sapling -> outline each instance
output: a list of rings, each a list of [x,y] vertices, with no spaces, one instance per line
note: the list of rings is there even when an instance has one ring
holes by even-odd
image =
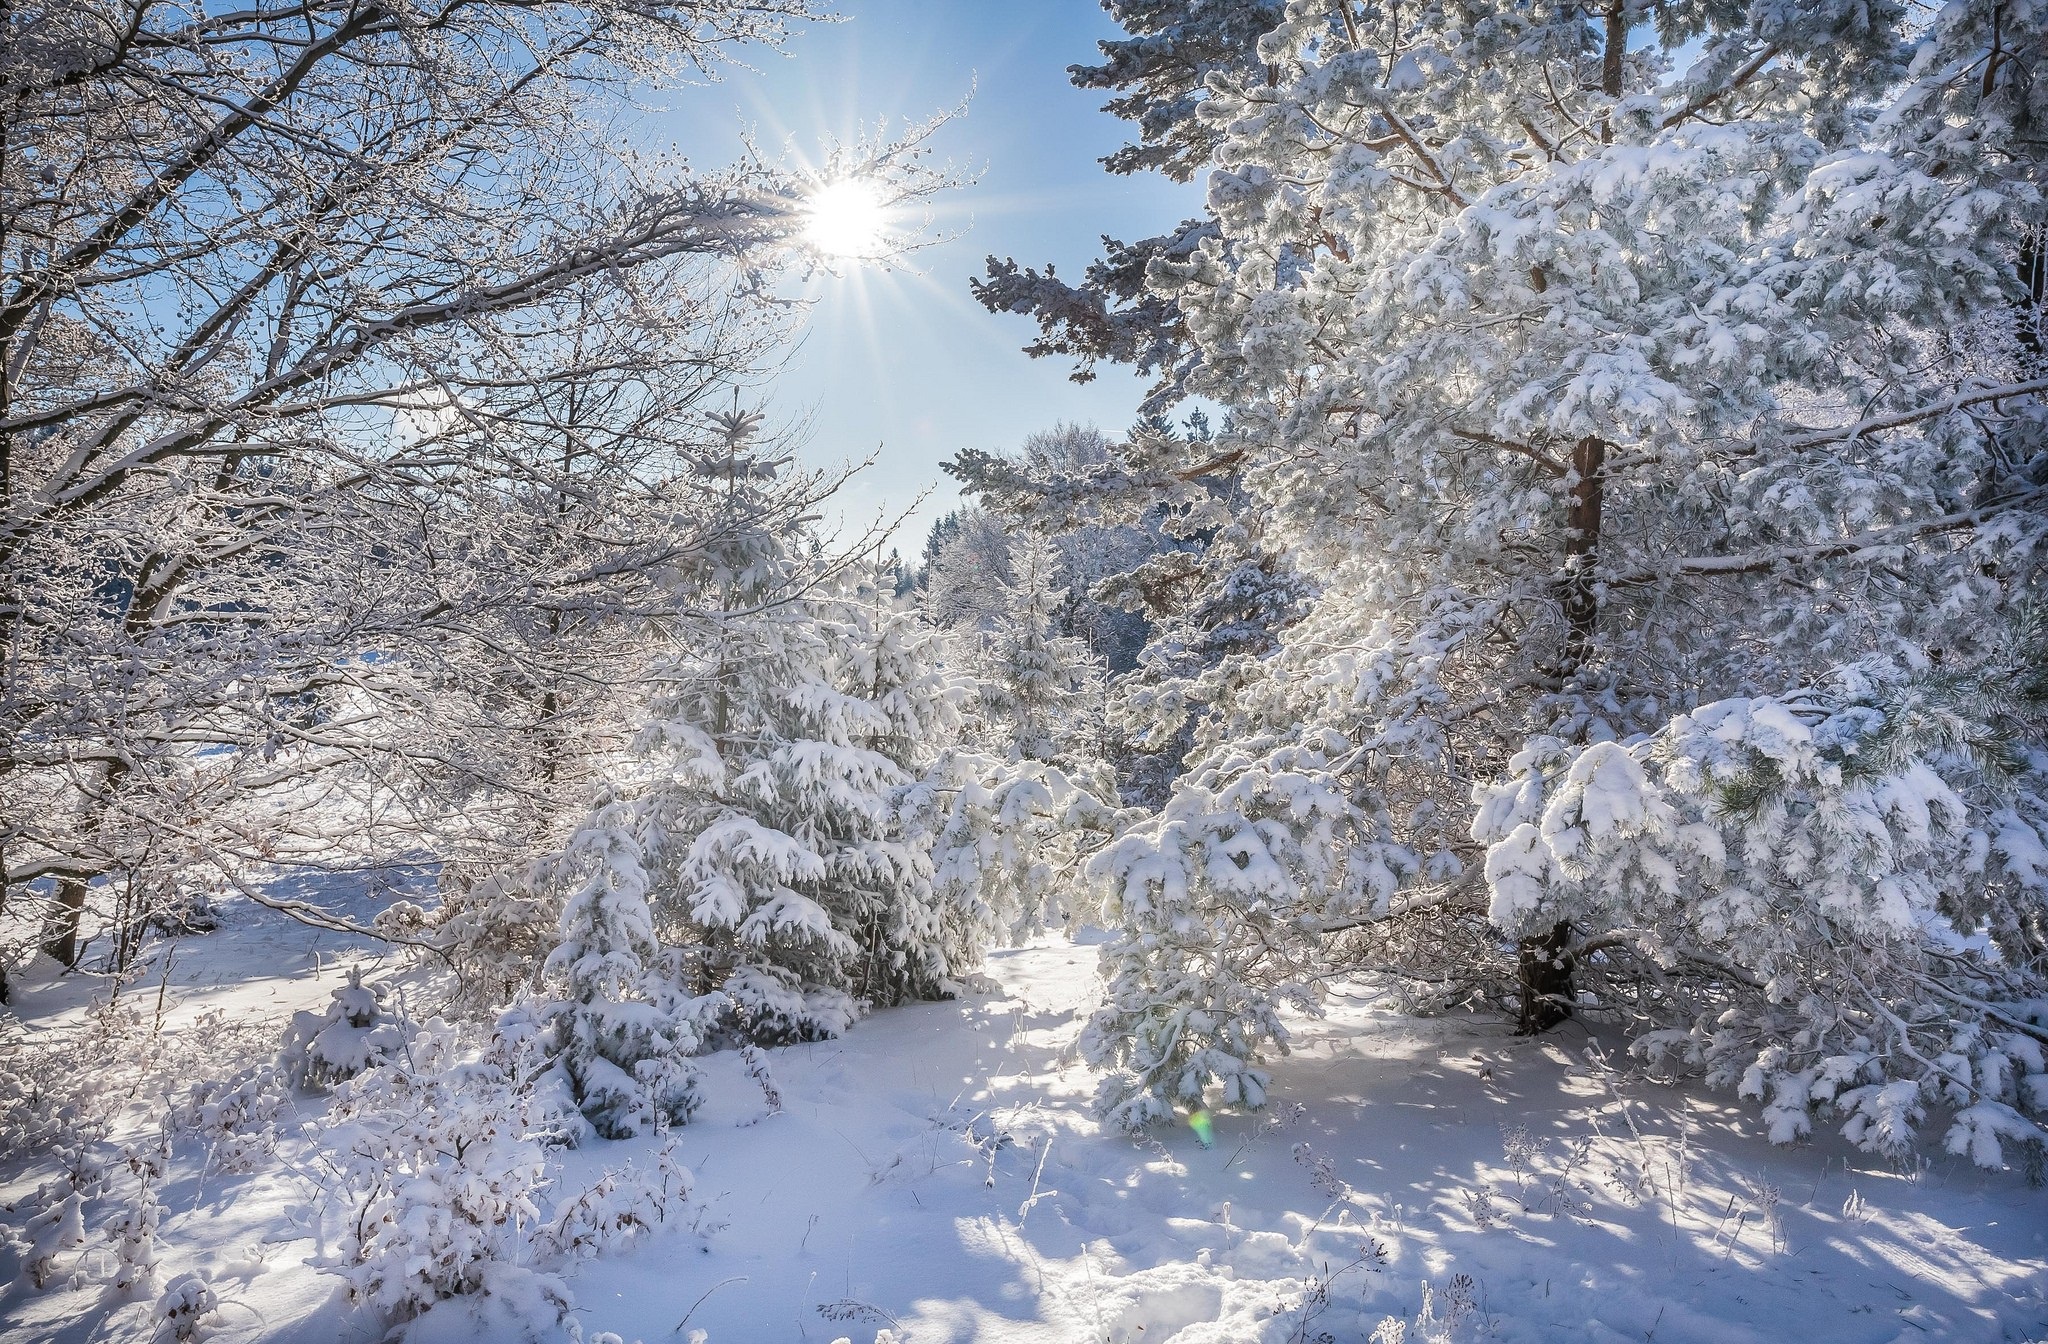
[[[211,1322],[220,1305],[220,1299],[211,1285],[198,1272],[187,1272],[171,1280],[157,1300],[152,1313],[154,1320],[178,1344],[195,1339]]]

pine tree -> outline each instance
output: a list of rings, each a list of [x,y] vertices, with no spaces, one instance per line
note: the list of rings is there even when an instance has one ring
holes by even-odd
[[[1260,676],[1256,663],[1276,647],[1279,632],[1300,617],[1314,585],[1264,542],[1263,506],[1236,478],[1246,454],[1214,445],[1205,420],[1193,415],[1184,431],[1154,417],[1123,440],[1083,451],[1066,435],[1053,444],[1030,440],[1018,456],[966,451],[945,467],[1011,527],[1056,536],[1068,574],[1089,576],[1090,626],[1107,625],[1100,614],[1113,610],[1134,622],[1141,639],[1097,650],[1119,675],[1105,702],[1110,737],[1105,753],[1116,765],[1124,797],[1156,807],[1164,801],[1212,701],[1239,678]]]
[[[856,813],[885,786],[886,760],[852,749],[846,699],[834,684],[832,633],[816,617],[817,576],[807,565],[799,522],[769,508],[769,490],[786,461],[765,458],[752,447],[761,417],[738,411],[719,420],[723,443],[695,465],[717,494],[722,527],[702,561],[703,606],[688,624],[688,637],[653,670],[655,695],[635,743],[654,777],[641,802],[649,868],[672,940],[691,949],[699,989],[724,992],[732,1006],[721,1032],[767,1043],[821,1038],[842,1032],[858,1013],[846,969],[858,952],[852,937],[819,899],[832,875],[831,858],[840,838],[857,830]]]
[[[889,784],[861,820],[865,827],[843,841],[833,880],[835,917],[852,932],[860,952],[850,974],[854,995],[875,1007],[951,994],[957,978],[979,962],[984,937],[935,886],[924,791],[959,732],[964,685],[941,668],[941,637],[914,610],[896,600],[881,567],[837,604],[838,684],[865,725],[853,734],[853,743],[884,759],[894,769]]]
[[[1156,171],[1183,183],[1205,169],[1222,136],[1221,124],[1204,114],[1211,76],[1264,75],[1258,40],[1284,16],[1283,0],[1246,0],[1225,4],[1199,0],[1104,0],[1103,7],[1129,36],[1099,43],[1103,62],[1068,67],[1075,87],[1115,93],[1105,109],[1133,123],[1139,137],[1102,160],[1112,173]],[[974,295],[989,311],[1032,316],[1041,334],[1025,351],[1034,357],[1063,356],[1075,359],[1074,382],[1091,381],[1098,361],[1126,364],[1156,379],[1142,410],[1155,417],[1183,399],[1205,353],[1193,339],[1179,305],[1147,282],[1155,262],[1183,260],[1218,233],[1213,210],[1163,234],[1130,243],[1105,237],[1105,255],[1089,265],[1078,285],[1062,279],[1051,264],[1042,271],[990,256],[984,278],[969,281]]]
[[[1314,605],[1255,668],[1191,682],[1189,766],[1162,812],[1097,861],[1126,931],[1106,952],[1117,979],[1088,1039],[1097,1059],[1120,1066],[1105,1106],[1143,1120],[1219,1078],[1242,1094],[1260,1051],[1283,1045],[1271,1008],[1359,970],[1405,976],[1421,1003],[1496,1002],[1536,1031],[1601,993],[1586,958],[1632,961],[1652,1014],[1686,1015],[1658,975],[1726,987],[1732,973],[1664,965],[1588,906],[1532,900],[1505,845],[1533,856],[1531,832],[1473,827],[1496,779],[1549,800],[1557,771],[1609,778],[1713,703],[1778,700],[1841,678],[1905,685],[1922,674],[1982,675],[2040,575],[2044,409],[2021,342],[2005,340],[2044,176],[2036,139],[2048,98],[2013,55],[2042,46],[2040,20],[1985,3],[1949,5],[1923,28],[1898,10],[1834,4],[1744,11],[1617,2],[1596,12],[1293,4],[1258,44],[1260,70],[1211,74],[1198,115],[1217,136],[1209,196],[1217,233],[1147,271],[1200,352],[1184,385],[1230,411],[1216,454],[1241,470],[1262,545],[1315,583]],[[2022,863],[1934,866],[1942,918],[1959,934],[1989,929],[1972,893],[1987,884],[2029,924],[2041,900]],[[2035,811],[1954,786],[1975,850],[2029,854],[2042,836]],[[2035,1039],[2005,1003],[2027,977],[1990,996],[1950,987],[2006,1016],[1997,1033]],[[1906,1071],[1886,1106],[1936,1098],[1935,1071]],[[1798,936],[1878,941],[1870,926],[1821,920]],[[1755,977],[1723,929],[1700,951]],[[1938,1016],[1962,1040],[1976,1010],[1952,1001]],[[1863,899],[1895,880],[1868,866],[1852,875]],[[1877,997],[1903,1004],[1912,980],[1898,966]],[[1747,1008],[1738,1039],[1758,1048],[1770,1033]],[[2040,751],[2038,728],[2018,727],[2014,750]],[[1186,945],[1185,980],[1161,980]],[[1700,53],[1679,73],[1665,53]]]
[[[294,1014],[279,1055],[279,1070],[292,1086],[311,1090],[324,1089],[358,1074],[403,1046],[404,1032],[392,1015],[387,984],[363,985],[360,967],[351,968],[344,983],[333,990],[325,1012],[300,1011]]]
[[[1659,1015],[1676,1024],[1644,1035],[1636,1050],[1662,1065],[1693,1068],[1759,1102],[1773,1140],[1790,1142],[1829,1120],[1861,1148],[1902,1158],[1931,1106],[1953,1111],[1944,1146],[1989,1168],[2002,1164],[2008,1141],[2048,1156],[2048,1013],[2037,996],[2048,974],[2048,780],[2037,746],[2048,727],[2048,630],[2036,619],[2003,655],[1966,674],[1927,672],[1900,678],[1877,666],[1847,667],[1816,686],[1776,697],[1737,697],[1698,706],[1653,734],[1581,747],[1538,738],[1514,758],[1506,781],[1480,789],[1475,836],[1486,844],[1492,922],[1511,933],[1563,924],[1590,932],[1577,955],[1610,954],[1588,977],[1603,998],[1641,998],[1643,972],[1610,959],[1621,948],[1653,967]],[[1963,955],[1958,931],[1980,931],[2000,956]]]

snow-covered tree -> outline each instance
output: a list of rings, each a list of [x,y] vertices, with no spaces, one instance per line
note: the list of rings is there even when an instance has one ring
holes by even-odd
[[[1059,559],[1051,542],[1024,532],[1010,540],[1010,570],[1013,576],[992,629],[980,641],[983,713],[999,747],[1015,757],[1047,761],[1060,760],[1075,752],[1091,757],[1099,754],[1102,672],[1084,641],[1057,633],[1057,619],[1069,596],[1058,584]]]
[[[1246,455],[1215,448],[1205,422],[1193,416],[1185,433],[1157,423],[1142,426],[1121,442],[1030,441],[1018,456],[966,450],[945,468],[1015,528],[1055,535],[1071,582],[1087,575],[1091,607],[1119,610],[1140,620],[1144,643],[1132,652],[1120,642],[1097,650],[1119,675],[1107,700],[1106,715],[1114,740],[1108,749],[1127,797],[1155,805],[1164,799],[1219,682],[1250,671],[1243,658],[1271,652],[1279,630],[1298,618],[1312,585],[1262,542],[1260,507],[1235,477]]]
[[[1027,436],[1015,450],[998,454],[969,451],[947,467],[972,492],[983,495],[992,507],[969,507],[943,517],[934,527],[921,580],[930,618],[949,629],[970,626],[992,631],[1001,614],[1015,605],[1004,596],[1017,582],[1010,555],[1021,535],[1049,537],[1056,551],[1053,580],[1065,592],[1052,616],[1059,635],[1082,639],[1096,660],[1113,673],[1133,666],[1149,632],[1145,615],[1123,603],[1100,600],[1094,591],[1103,580],[1125,575],[1151,556],[1176,544],[1161,528],[1161,509],[1137,510],[1127,522],[1089,522],[1073,516],[1054,523],[1022,505],[1038,501],[1037,482],[1059,482],[1095,475],[1121,448],[1095,427],[1063,424]],[[984,475],[998,476],[1013,488],[1000,492]],[[1105,509],[1101,517],[1122,516],[1118,510]]]
[[[1056,530],[1028,526],[1025,530],[1050,538],[1057,552],[1057,579],[1067,592],[1057,620],[1060,633],[1081,639],[1106,671],[1122,672],[1134,664],[1151,630],[1145,611],[1125,602],[1104,600],[1096,591],[1105,580],[1127,574],[1154,554],[1181,544],[1165,530],[1163,511],[1155,508],[1125,523],[1085,525]],[[1035,478],[1052,479],[1086,473],[1110,461],[1121,451],[1122,443],[1092,426],[1061,423],[1049,430],[1027,434],[1014,455],[1025,472]],[[1006,531],[1017,532],[1020,521],[1014,514],[1005,516]],[[1199,411],[1190,419],[1199,427]]]
[[[935,884],[944,908],[968,930],[973,961],[988,941],[1019,939],[1094,912],[1078,881],[1081,861],[1120,825],[1115,774],[1101,756],[1104,683],[1099,665],[1083,639],[1057,634],[1057,618],[1068,597],[1057,585],[1060,560],[1051,542],[1021,530],[1010,541],[1011,582],[1003,592],[990,628],[954,631],[949,641],[979,688],[965,746],[945,754],[923,791],[928,800]]]
[[[1716,702],[1791,696],[1844,675],[1884,684],[1986,675],[2037,582],[2044,535],[2042,371],[2013,329],[2016,275],[2041,206],[2037,126],[2048,109],[2020,54],[2041,49],[2040,19],[1993,4],[1954,3],[1925,18],[1862,6],[1613,6],[1505,11],[1296,2],[1258,45],[1263,70],[1211,74],[1199,116],[1219,136],[1208,192],[1219,235],[1149,269],[1154,291],[1174,298],[1201,359],[1186,387],[1222,402],[1264,539],[1322,591],[1255,674],[1204,683],[1189,772],[1160,816],[1097,862],[1127,923],[1089,1049],[1121,1070],[1104,1103],[1142,1121],[1215,1080],[1249,1098],[1258,1053],[1283,1044],[1271,1007],[1357,968],[1405,973],[1426,1002],[1507,1001],[1535,1031],[1579,1003],[1578,963],[1631,955],[1584,906],[1482,899],[1511,841],[1471,822],[1496,779],[1618,767]],[[2026,911],[2041,899],[2013,868],[1932,867],[1944,897],[1922,900],[1960,940],[1983,931],[1989,908],[1963,894],[1986,882]],[[2027,853],[2031,813],[1954,784],[1956,834],[2011,835],[2002,853]],[[1724,844],[1725,887],[1771,882],[1758,850]],[[1870,926],[1828,915],[1798,927],[1802,938],[1876,941]],[[2030,963],[1961,951],[1973,974],[2034,976]],[[1170,984],[1154,950],[1199,943]],[[1640,1007],[1683,1016],[1689,993],[1655,991]],[[2039,723],[2012,719],[2013,751],[2040,751]],[[1866,865],[1841,879],[1874,894],[1894,882]],[[1736,965],[1756,951],[1722,937],[1702,950]],[[1960,1032],[1980,1010],[1951,1001],[1939,1016]],[[1489,908],[1520,942],[1489,934]]]
[[[0,547],[0,900],[44,905],[51,952],[74,961],[82,912],[130,891],[176,896],[181,881],[237,881],[256,863],[348,864],[295,796],[359,794],[358,849],[436,849],[476,859],[560,840],[548,822],[589,783],[583,728],[618,717],[598,679],[664,570],[697,546],[690,515],[662,490],[693,406],[755,367],[784,324],[756,281],[763,267],[802,263],[805,180],[757,165],[711,174],[592,131],[623,81],[712,76],[735,45],[778,41],[812,13],[803,0],[546,3],[444,0],[425,10],[340,0],[207,13],[126,0],[9,8],[0,58],[10,93],[0,119]],[[867,165],[890,182],[906,164],[880,146]]]
[[[278,1056],[278,1070],[289,1084],[302,1089],[324,1089],[354,1076],[403,1047],[406,1034],[394,1018],[387,984],[364,985],[360,968],[351,968],[344,983],[332,991],[328,1007],[323,1012],[301,1011],[294,1014]]]
[[[959,737],[965,688],[944,666],[944,641],[914,609],[894,598],[886,564],[877,566],[836,603],[838,684],[867,724],[852,735],[855,744],[883,758],[894,771],[876,824],[872,819],[840,884],[844,911],[834,915],[854,933],[860,949],[852,980],[858,997],[878,1006],[951,994],[956,978],[979,963],[984,937],[933,884],[933,862],[919,790]]]
[[[1604,997],[1651,1001],[1658,1016],[1690,1015],[1690,1023],[1645,1034],[1636,1049],[1658,1062],[1693,1066],[1760,1103],[1775,1141],[1805,1137],[1817,1117],[1831,1119],[1860,1148],[1903,1157],[1931,1105],[1954,1111],[1944,1146],[1985,1166],[1999,1166],[2009,1140],[2048,1156],[2048,1012],[2038,994],[2048,962],[2048,769],[2038,744],[2048,718],[2047,646],[2038,627],[2002,657],[1967,675],[1850,669],[1800,693],[1713,701],[1679,716],[1654,734],[1578,747],[1539,737],[1513,759],[1507,781],[1480,789],[1474,836],[1489,845],[1485,867],[1494,925],[1517,935],[1567,922],[1584,936],[1574,957],[1627,947],[1641,960],[1586,969]]]
[[[837,1035],[857,1014],[845,971],[858,952],[854,939],[821,902],[840,838],[864,810],[871,816],[892,780],[885,760],[853,747],[845,700],[832,682],[830,634],[815,618],[795,535],[751,527],[744,517],[754,481],[776,468],[744,453],[738,426],[726,462],[709,466],[725,472],[739,525],[713,559],[712,602],[700,638],[665,661],[653,674],[657,692],[640,734],[640,749],[662,756],[659,777],[643,800],[650,853],[669,915],[701,949],[701,985],[730,995],[742,1034],[769,1042]]]
[[[915,796],[925,804],[934,886],[946,916],[966,933],[964,953],[954,962],[961,972],[978,963],[985,947],[1000,942],[1017,942],[1057,926],[1071,934],[1098,914],[1084,868],[1087,859],[1117,834],[1129,815],[1115,804],[1114,775],[1105,767],[1078,761],[1067,765],[965,750],[949,754]]]
[[[653,691],[607,811],[589,825],[631,880],[609,881],[608,891],[630,887],[653,920],[647,931],[593,928],[586,946],[607,956],[674,956],[683,989],[720,998],[721,1010],[704,1016],[705,1042],[806,1040],[838,1034],[867,1005],[943,993],[964,937],[935,902],[928,848],[911,794],[958,724],[957,694],[939,664],[935,635],[898,602],[886,564],[851,580],[860,560],[825,563],[800,512],[784,507],[791,477],[804,498],[815,483],[755,446],[760,416],[737,411],[721,418],[723,445],[694,464],[718,495],[711,538],[685,574],[675,636],[645,676]]]
[[[920,575],[921,602],[930,621],[948,629],[991,629],[1001,610],[1003,594],[1013,577],[1009,569],[1009,538],[1001,520],[984,509],[969,507],[950,514],[935,524],[926,564]]]
[[[656,933],[633,804],[619,797],[603,798],[573,835],[560,863],[577,884],[563,906],[558,941],[546,959],[544,976],[560,985],[560,1001],[553,1013],[555,1055],[578,1107],[601,1137],[617,1139],[687,1120],[698,1104],[699,1075],[688,1059],[700,1045],[700,1023],[718,1005],[688,996],[677,981],[672,958],[666,965]]]
[[[1283,16],[1283,0],[1245,0],[1230,4],[1201,0],[1104,0],[1103,6],[1127,36],[1098,43],[1104,61],[1067,67],[1075,87],[1115,93],[1105,109],[1133,123],[1139,137],[1102,160],[1112,173],[1156,171],[1183,183],[1207,167],[1222,132],[1202,114],[1211,75],[1264,74],[1258,42]],[[1034,357],[1063,356],[1075,360],[1074,381],[1091,381],[1098,361],[1127,364],[1156,380],[1144,405],[1146,413],[1159,414],[1186,395],[1189,377],[1203,357],[1172,294],[1151,288],[1147,275],[1154,260],[1183,258],[1218,233],[1212,211],[1158,236],[1130,242],[1104,237],[1105,255],[1089,265],[1078,285],[1061,278],[1050,263],[1041,271],[989,256],[984,278],[969,281],[975,296],[989,311],[1032,316],[1041,336],[1025,350]]]

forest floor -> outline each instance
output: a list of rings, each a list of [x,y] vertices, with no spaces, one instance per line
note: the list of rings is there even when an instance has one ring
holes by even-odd
[[[1619,1046],[1571,1025],[1533,1042],[1488,1019],[1401,1019],[1363,999],[1336,1001],[1326,1019],[1300,1022],[1264,1114],[1215,1116],[1207,1140],[1186,1124],[1139,1142],[1101,1130],[1088,1113],[1096,1078],[1075,1056],[1076,1014],[1097,994],[1093,947],[1056,941],[992,955],[981,990],[963,1000],[877,1012],[841,1040],[769,1052],[784,1105],[773,1114],[735,1055],[705,1059],[709,1101],[679,1136],[698,1188],[683,1216],[627,1249],[584,1264],[570,1278],[580,1328],[653,1344],[704,1333],[710,1344],[892,1338],[899,1344],[1334,1342],[1405,1339],[1680,1343],[2048,1341],[2048,1193],[1946,1156],[1900,1171],[1826,1136],[1796,1148],[1772,1148],[1733,1099],[1644,1080]],[[348,1212],[323,1196],[318,1165],[289,1143],[266,1169],[230,1176],[181,1160],[165,1188],[162,1277],[201,1269],[223,1301],[211,1339],[350,1344],[385,1334],[311,1265]],[[161,945],[125,994],[162,1013],[163,1032],[280,1034],[291,1010],[320,1006],[347,967],[377,962],[371,944],[307,929],[242,903],[216,933]],[[39,1291],[19,1276],[0,1291],[0,1341],[147,1340],[148,1308],[80,1272]],[[105,979],[43,974],[19,982],[15,1009],[31,1044],[86,1030]],[[414,1325],[420,1341],[498,1341],[504,1330],[452,1302]],[[652,1147],[634,1140],[564,1154],[564,1180],[585,1180]],[[47,1170],[21,1153],[0,1155],[0,1204],[20,1198]],[[20,1257],[0,1251],[0,1275],[17,1276]]]

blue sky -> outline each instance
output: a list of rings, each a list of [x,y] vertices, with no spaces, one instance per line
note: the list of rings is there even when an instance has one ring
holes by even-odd
[[[769,404],[778,419],[811,418],[806,458],[821,465],[875,454],[877,464],[847,492],[847,517],[865,521],[885,507],[900,511],[929,486],[935,493],[897,536],[907,553],[920,545],[931,518],[958,502],[938,464],[964,447],[1003,448],[1061,420],[1092,421],[1113,432],[1130,424],[1145,383],[1122,369],[1102,368],[1094,384],[1073,384],[1065,360],[1030,360],[1020,349],[1036,332],[1028,318],[986,313],[966,288],[990,253],[1076,275],[1098,254],[1100,233],[1131,239],[1161,232],[1198,209],[1201,190],[1152,175],[1116,178],[1096,162],[1124,141],[1124,123],[1097,110],[1104,95],[1071,88],[1065,67],[1096,58],[1095,41],[1118,31],[1092,0],[842,0],[843,23],[805,28],[781,57],[766,55],[709,88],[681,90],[649,129],[707,162],[732,156],[738,128],[752,129],[764,151],[814,161],[831,142],[856,136],[883,119],[896,126],[949,110],[973,93],[964,114],[940,130],[936,156],[979,178],[936,205],[932,227],[946,238],[910,257],[907,268],[889,274],[858,267],[804,286],[814,306]]]

